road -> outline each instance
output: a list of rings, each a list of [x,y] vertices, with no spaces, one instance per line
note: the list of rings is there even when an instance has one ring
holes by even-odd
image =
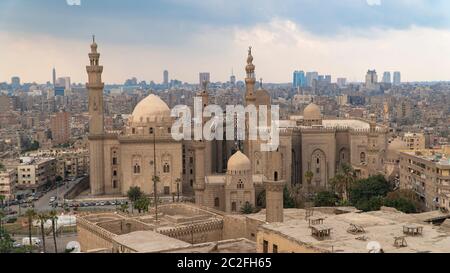
[[[67,234],[59,235],[56,239],[57,245],[57,249],[58,253],[64,253],[66,249],[67,244],[72,241],[77,241],[77,234],[75,233],[70,233],[72,234]],[[53,237],[51,236],[47,236],[45,240],[46,240],[46,253],[55,253]],[[15,236],[14,238],[17,242],[21,243],[23,238],[29,238],[26,236]],[[42,236],[32,236],[38,238],[42,240]],[[39,252],[42,252],[42,249],[40,249]]]

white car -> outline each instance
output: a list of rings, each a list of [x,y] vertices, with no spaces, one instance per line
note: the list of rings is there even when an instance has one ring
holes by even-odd
[[[31,242],[32,242],[30,245],[30,241],[28,237],[24,238],[23,237],[22,244],[24,246],[29,246],[31,245],[36,246],[40,246],[41,242],[42,241],[38,238],[34,237],[31,238]]]

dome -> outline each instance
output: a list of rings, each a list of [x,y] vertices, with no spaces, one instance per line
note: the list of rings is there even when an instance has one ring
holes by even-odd
[[[246,171],[251,170],[251,163],[248,157],[240,151],[238,151],[229,159],[228,164],[228,171]]]
[[[322,118],[320,107],[313,103],[309,104],[304,110],[304,119],[307,120],[321,120]]]
[[[388,146],[387,151],[387,158],[390,159],[394,159],[398,158],[398,152],[402,150],[407,150],[408,148],[407,144],[399,138],[395,138]]]
[[[149,119],[150,121],[154,121],[156,119],[161,119],[165,117],[170,117],[171,111],[167,104],[157,96],[152,94],[147,97],[137,104],[132,114],[132,121],[136,123],[145,122]]]

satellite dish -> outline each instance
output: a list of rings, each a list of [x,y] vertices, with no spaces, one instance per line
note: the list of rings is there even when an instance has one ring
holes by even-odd
[[[369,252],[370,253],[380,253],[382,248],[380,243],[375,241],[374,241],[367,243],[367,249]]]
[[[66,246],[66,250],[73,250],[69,253],[81,253],[81,247],[79,242],[75,241],[73,241],[69,242]]]

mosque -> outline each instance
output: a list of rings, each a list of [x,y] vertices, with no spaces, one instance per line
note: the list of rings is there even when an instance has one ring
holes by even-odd
[[[261,151],[262,140],[245,140],[239,148],[234,141],[195,141],[191,140],[175,141],[171,135],[171,129],[174,119],[170,116],[171,111],[167,104],[155,95],[151,95],[141,101],[135,108],[121,132],[107,132],[104,128],[103,92],[104,86],[101,77],[104,68],[99,63],[98,46],[94,40],[91,46],[90,63],[87,67],[89,102],[90,188],[92,196],[113,195],[125,195],[130,187],[137,186],[149,195],[154,193],[154,176],[158,177],[156,190],[159,195],[170,195],[180,193],[194,196],[197,204],[232,213],[238,213],[245,204],[255,205],[256,197],[264,188],[264,184],[276,181],[284,182],[289,186],[300,184],[304,188],[327,188],[342,164],[351,164],[362,178],[373,174],[384,173],[384,161],[388,143],[387,139],[388,129],[376,123],[376,117],[372,115],[371,120],[323,119],[320,107],[313,103],[304,110],[303,115],[291,116],[289,120],[279,120],[280,144],[278,150],[271,152]],[[246,88],[245,101],[247,105],[254,104],[258,110],[261,105],[271,106],[271,98],[269,92],[256,85],[254,58],[250,47],[248,54],[246,70]],[[198,94],[205,106],[209,103],[209,95],[206,85]],[[307,174],[313,173],[307,180]]]

